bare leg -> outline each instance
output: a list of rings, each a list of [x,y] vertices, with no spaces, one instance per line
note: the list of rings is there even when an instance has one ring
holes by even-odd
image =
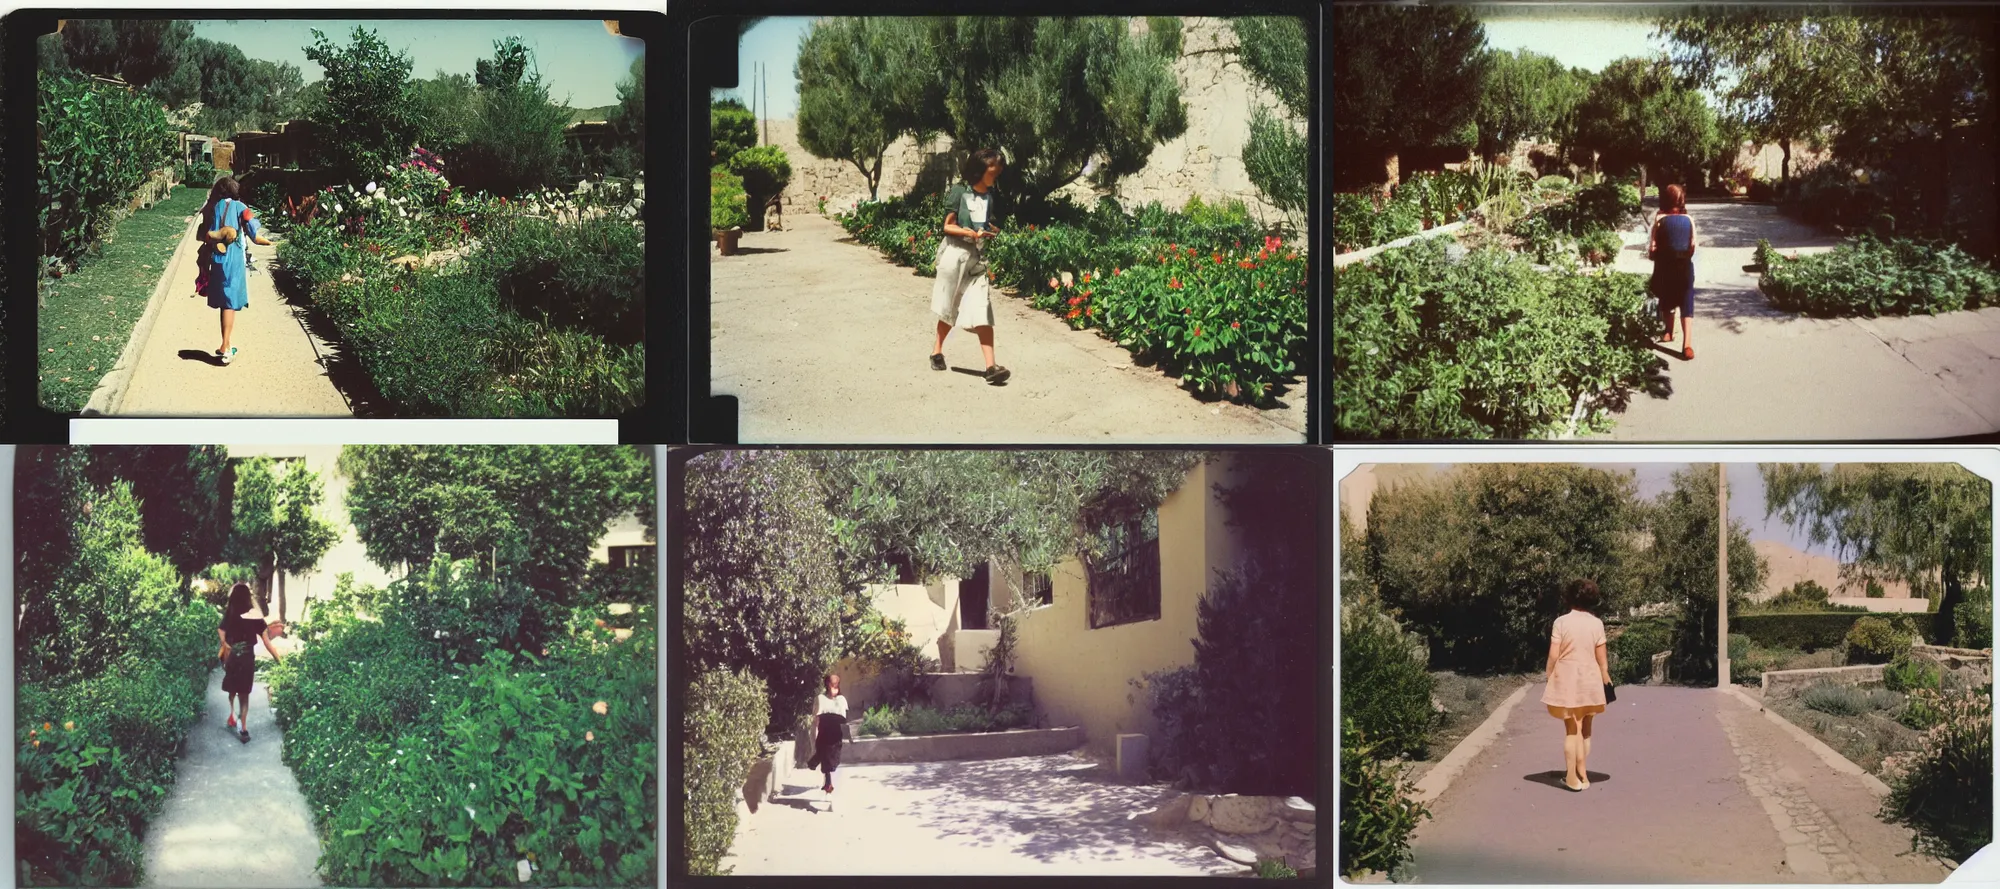
[[[219,351],[226,355],[231,345],[231,337],[235,320],[236,310],[228,309],[220,309],[220,327],[222,338],[222,344]]]
[[[994,329],[991,325],[972,328],[979,341],[982,353],[986,366],[991,367],[996,365],[994,345]]]
[[[1587,760],[1589,754],[1593,715],[1585,715],[1581,718],[1579,755],[1577,762],[1577,772],[1582,786],[1586,789],[1591,785],[1588,779]]]
[[[1660,319],[1665,329],[1665,333],[1659,341],[1665,343],[1674,341],[1674,332],[1676,309],[1668,306],[1663,302],[1660,308]]]
[[[1564,750],[1566,769],[1564,780],[1565,786],[1574,791],[1582,788],[1577,774],[1580,764],[1582,749],[1580,733],[1580,720],[1575,718],[1564,718]]]
[[[247,693],[240,696],[239,726],[247,731],[247,716],[250,696]]]
[[[1682,342],[1684,349],[1691,348],[1691,316],[1684,313],[1680,317],[1682,329]]]
[[[941,320],[936,323],[936,336],[933,354],[941,354],[946,337],[951,329],[951,325]]]

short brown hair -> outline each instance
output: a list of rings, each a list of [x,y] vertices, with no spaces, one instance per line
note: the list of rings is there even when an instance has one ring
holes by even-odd
[[[1563,603],[1570,608],[1589,611],[1595,608],[1601,600],[1601,594],[1598,587],[1593,581],[1586,579],[1574,579],[1565,585],[1562,592]]]
[[[1661,207],[1663,211],[1685,211],[1686,205],[1686,194],[1683,186],[1676,184],[1668,184],[1662,188]]]
[[[240,191],[240,183],[231,176],[224,176],[214,182],[211,188],[210,199],[212,201],[224,198],[233,199],[238,198]]]
[[[988,168],[995,164],[1005,165],[1005,158],[998,149],[986,148],[972,152],[961,164],[960,174],[963,181],[968,184],[975,182],[982,178]]]

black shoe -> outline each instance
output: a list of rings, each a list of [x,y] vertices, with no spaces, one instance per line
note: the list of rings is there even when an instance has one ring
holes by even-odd
[[[990,384],[997,384],[1004,383],[1011,375],[1011,371],[1004,367],[996,365],[988,367],[984,374],[985,380]]]
[[[246,729],[239,729],[238,734],[240,741],[247,744],[250,740],[250,736]]]
[[[930,355],[930,368],[936,371],[943,371],[948,369],[944,356],[940,353]]]

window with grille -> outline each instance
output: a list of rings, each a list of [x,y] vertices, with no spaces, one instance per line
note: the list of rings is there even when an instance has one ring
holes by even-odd
[[[1160,618],[1160,558],[1157,510],[1150,510],[1138,519],[1099,530],[1102,555],[1091,561],[1088,577],[1089,625],[1092,629]]]
[[[1023,578],[1025,588],[1024,593],[1028,602],[1035,607],[1053,605],[1053,591],[1052,574],[1046,573],[1026,573]]]
[[[609,547],[608,561],[611,566],[619,568],[653,568],[656,564],[656,548],[652,545],[635,545]]]

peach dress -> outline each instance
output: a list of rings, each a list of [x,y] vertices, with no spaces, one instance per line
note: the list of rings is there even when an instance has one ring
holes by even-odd
[[[1587,612],[1572,610],[1553,621],[1552,640],[1558,651],[1556,663],[1542,699],[1550,714],[1558,718],[1576,717],[1604,712],[1606,704],[1601,674],[1595,656],[1596,646],[1606,643],[1605,627],[1599,618]]]

